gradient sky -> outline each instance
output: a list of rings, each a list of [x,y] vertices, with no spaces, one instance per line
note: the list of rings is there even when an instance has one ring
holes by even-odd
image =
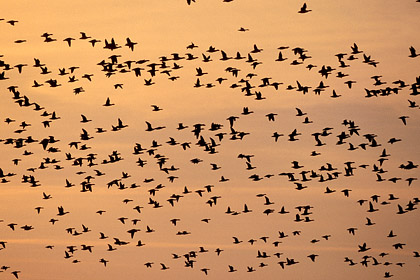
[[[400,164],[419,163],[420,111],[406,100],[420,102],[411,88],[420,74],[420,57],[410,58],[410,46],[420,51],[418,32],[420,4],[415,1],[307,1],[309,13],[298,14],[303,2],[286,0],[268,1],[235,0],[231,2],[198,0],[189,5],[183,0],[141,1],[46,1],[3,2],[0,18],[0,59],[13,68],[0,67],[6,79],[0,81],[0,154],[0,166],[5,176],[0,188],[0,242],[6,242],[3,250],[0,244],[0,275],[6,279],[16,279],[11,272],[18,271],[19,279],[128,279],[168,277],[172,279],[272,279],[382,279],[389,272],[393,279],[418,279],[420,259],[413,256],[420,251],[418,210],[398,215],[398,204],[404,209],[420,195],[418,179],[408,185],[407,178],[419,178],[418,168],[407,170],[399,168]],[[147,72],[149,63],[161,64],[161,56],[172,58],[172,53],[190,53],[199,58],[192,60],[167,61],[170,77],[160,67],[154,78]],[[159,169],[156,158],[145,151],[137,155],[132,154],[136,143],[149,150],[154,140],[161,144],[154,153],[168,158],[163,168],[180,168],[168,174]],[[47,145],[60,149],[56,153],[45,151],[37,141],[16,149],[15,142],[28,137],[40,141],[51,136],[60,141]],[[237,52],[246,57],[254,48],[254,44],[263,51],[250,55],[261,63],[254,69],[245,59],[221,61],[221,49],[233,58]],[[204,124],[201,135],[208,144],[214,138],[216,153],[211,154],[198,145],[192,130],[195,124]],[[36,112],[33,106],[19,106],[9,90],[10,86],[43,108]],[[99,61],[111,62],[110,55],[118,55],[117,73],[107,78]],[[305,182],[299,172],[312,170],[326,178],[334,172],[340,172],[336,179],[319,182],[319,176]],[[81,167],[66,159],[66,152],[76,158],[86,158],[91,152],[96,155],[95,166],[88,167],[85,159]],[[399,88],[398,94],[366,98],[366,91],[387,88]],[[296,222],[297,206],[311,206],[310,222]],[[337,135],[351,131],[343,120],[353,121],[358,130],[339,146]],[[209,252],[197,253],[193,268],[185,267],[186,254],[201,247]],[[235,131],[249,133],[241,140],[233,140],[228,119],[232,116],[239,117],[232,126]],[[301,47],[309,58],[299,65],[291,65],[293,60],[303,62],[291,49]],[[328,127],[331,135],[321,137],[322,146],[315,146],[314,134]],[[45,129],[42,123],[50,117],[39,116],[45,111],[60,116]],[[92,175],[93,192],[81,192],[81,183]],[[288,85],[297,86],[297,82],[310,88],[308,94],[286,89]],[[368,134],[373,134],[379,146],[362,148]],[[117,150],[123,160],[108,164],[101,163]],[[32,187],[21,178],[32,174],[41,186]],[[260,87],[263,77],[280,84],[277,91],[273,86]],[[52,72],[42,75],[40,67],[33,67],[35,57]],[[318,72],[324,64],[334,69],[327,79]],[[121,48],[112,51],[102,47],[113,38]],[[172,137],[179,143],[191,142],[189,149],[166,143]],[[91,230],[77,236],[66,233],[68,227],[82,233],[82,224]],[[59,68],[79,67],[73,74],[59,75]],[[244,78],[253,86],[250,97],[244,95]],[[354,176],[344,176],[346,163],[352,161]],[[117,179],[128,188],[122,190],[106,184]],[[174,194],[183,195],[173,207],[166,201]],[[237,158],[239,154],[251,155],[251,170],[247,170],[246,159]],[[363,54],[380,63],[375,66],[363,63]],[[349,60],[354,43],[363,53],[355,54],[356,60]],[[294,128],[301,134],[296,141],[287,141]],[[46,158],[59,160],[60,170],[45,162]],[[322,82],[328,87],[317,96],[313,90]],[[166,128],[148,133],[146,123]],[[79,140],[82,129],[87,130],[92,140]],[[68,146],[75,141],[90,148],[83,150]],[[67,246],[76,246],[76,251],[66,260]],[[114,245],[114,237],[131,243],[122,246]],[[236,78],[226,70],[229,66],[240,70]],[[126,37],[137,43],[132,51],[126,45]],[[221,197],[211,208],[206,202],[214,196]],[[287,60],[277,62],[280,46],[289,48],[280,51]],[[211,83],[213,87],[194,87],[198,77],[204,85]],[[384,170],[379,183],[374,164]],[[60,86],[53,88],[44,81],[56,79]],[[195,193],[208,185],[213,185],[212,192]],[[336,57],[338,53],[344,53],[344,69]],[[294,259],[299,264],[279,266],[288,259]],[[46,32],[55,40],[47,43],[41,35]],[[59,205],[70,213],[57,217]],[[134,75],[134,67],[143,67],[140,78]],[[212,123],[222,124],[221,130],[210,131]],[[148,204],[150,198],[160,203],[160,209]],[[92,253],[82,250],[82,245],[93,245]],[[240,114],[245,106],[255,113],[247,115]],[[63,40],[69,37],[75,38],[70,48]],[[319,171],[330,163],[337,170]],[[202,54],[211,56],[212,62],[202,62]],[[260,91],[265,99],[255,100],[255,91]],[[253,181],[248,177],[256,173],[263,180]],[[290,181],[284,173],[293,173],[297,181]],[[79,39],[81,31],[92,37],[86,40]],[[117,131],[118,119],[128,126]],[[282,135],[276,143],[272,136],[275,131]],[[129,229],[140,229],[131,240]],[[267,253],[268,258],[257,258],[258,251]],[[220,50],[214,53],[206,52],[211,45]],[[143,168],[136,164],[139,158],[147,162]],[[370,250],[357,252],[364,242]],[[108,97],[115,106],[103,107]],[[198,67],[208,74],[196,77]],[[80,86],[85,91],[77,95],[72,92]],[[266,114],[275,113],[275,121],[269,121]],[[88,41],[92,39],[102,40],[93,47]],[[187,125],[188,129],[178,130],[178,122]],[[397,80],[403,80],[408,87],[398,87]],[[355,236],[348,233],[347,228],[357,228]],[[297,190],[295,183],[301,183],[308,188]],[[24,225],[32,225],[34,230],[22,231]],[[98,126],[106,129],[106,133],[95,133]],[[297,161],[302,168],[294,169],[291,161]],[[373,76],[380,76],[381,85],[376,85]],[[92,121],[81,124],[82,114]],[[145,80],[151,78],[154,84],[145,87]],[[368,261],[368,267],[361,266],[364,255]],[[185,48],[193,42],[198,47],[191,50]],[[227,133],[221,141],[216,135],[220,132]],[[391,138],[402,139],[392,145],[388,142]],[[306,256],[318,254],[314,263]],[[354,267],[344,261],[346,257],[354,261]],[[336,77],[339,71],[349,75],[343,78]],[[81,77],[92,73],[92,82]],[[344,81],[355,81],[351,90]],[[296,116],[298,107],[307,115]],[[20,132],[22,121],[30,125]],[[143,207],[140,214],[133,209],[137,205]],[[290,214],[278,214],[283,206]],[[401,250],[393,248],[398,243],[405,244]],[[342,194],[345,189],[351,190],[348,198]],[[77,81],[69,84],[69,77],[74,75]],[[26,64],[19,74],[17,64]],[[162,111],[153,111],[152,105],[158,105]],[[66,189],[66,179],[75,186]],[[108,252],[108,243],[118,250]],[[218,247],[224,251],[218,257],[215,251]],[[43,193],[51,195],[51,199],[43,200]],[[368,212],[370,202],[377,211]],[[252,212],[243,213],[245,203]],[[366,226],[369,217],[376,225]],[[147,245],[137,248],[138,239]],[[154,196],[149,193],[161,183]],[[228,207],[238,215],[226,214]],[[169,220],[180,219],[175,227]],[[174,62],[183,67],[174,71]],[[340,98],[331,98],[334,89]],[[170,175],[178,177],[172,182],[167,179]],[[234,236],[243,242],[234,245]],[[161,271],[161,262],[170,268]],[[400,116],[408,116],[405,126]],[[120,216],[127,218],[124,225],[119,220]],[[33,87],[34,79],[43,86]],[[153,262],[151,269],[144,266],[147,262]],[[193,164],[191,159],[200,159],[201,163]],[[145,233],[148,225],[155,232]],[[106,174],[98,177],[94,169]],[[220,183],[222,175],[230,181]],[[102,215],[95,213],[100,209],[107,211]],[[266,205],[265,196],[274,204]],[[212,162],[221,168],[212,170]],[[193,192],[184,195],[184,187]],[[44,207],[38,215],[35,207]],[[100,240],[100,231],[108,237]],[[229,264],[237,271],[229,273]],[[272,214],[263,214],[268,209],[274,210]],[[350,143],[358,149],[349,151]],[[336,192],[326,194],[326,187]],[[311,157],[312,150],[321,154]],[[131,219],[141,220],[134,226]],[[184,230],[191,234],[176,235]],[[390,156],[380,157],[384,150]],[[387,237],[391,230],[397,236]],[[133,61],[130,69],[125,61]],[[228,79],[219,84],[217,78]],[[7,125],[7,117],[15,121]],[[280,239],[280,231],[288,236]],[[122,172],[131,176],[122,179]],[[399,199],[390,200],[390,193]],[[149,60],[141,65],[135,61]],[[306,116],[312,123],[304,124]],[[25,150],[34,154],[23,156]],[[108,261],[105,268],[100,259]],[[182,257],[174,260],[173,253]],[[53,226],[49,220],[58,219]],[[21,159],[16,166],[13,159]],[[260,237],[268,237],[266,244]],[[43,161],[46,169],[39,168]]]

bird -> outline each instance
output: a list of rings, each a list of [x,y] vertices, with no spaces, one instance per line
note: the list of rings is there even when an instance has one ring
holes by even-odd
[[[233,237],[234,241],[233,243],[236,244],[242,243],[243,242],[236,237]]]
[[[407,125],[407,118],[408,120],[409,116],[400,116],[399,119],[401,119],[404,125]]]
[[[418,54],[417,55],[416,50],[412,45],[409,49],[410,53],[409,57],[412,58],[414,58],[420,55],[420,54]]]
[[[170,268],[168,267],[163,263],[160,263],[161,267],[161,270],[166,270]]]
[[[9,20],[6,22],[13,26],[20,21],[17,20]],[[16,274],[15,276],[17,277]]]
[[[244,208],[243,213],[249,213],[253,211],[249,209],[247,205],[248,204],[244,204]]]
[[[228,272],[236,272],[237,271],[233,266],[229,265],[228,266],[229,269]]]
[[[47,194],[44,192],[43,193],[43,199],[46,200],[53,198],[52,197],[51,195]]]
[[[136,247],[137,246],[138,247],[145,246],[144,242],[143,244],[141,240],[138,240]]]
[[[352,47],[351,45],[352,53],[353,54],[358,54],[363,52],[361,51],[360,51],[357,44],[355,42]]]
[[[146,125],[147,125],[146,131],[150,131],[149,132],[151,131],[164,129],[165,127],[163,126],[153,127],[150,122],[146,121]]]
[[[312,262],[315,262],[315,258],[319,255],[315,254],[311,254],[307,256],[307,257],[311,259]]]
[[[385,272],[384,278],[389,278],[393,276],[394,275],[390,274],[390,272]]]
[[[265,116],[268,118],[268,121],[275,121],[275,116],[278,114],[274,113],[270,113]]]
[[[274,138],[275,142],[277,142],[279,138],[280,137],[285,135],[281,134],[277,133],[279,132],[274,132],[272,136]]]
[[[107,265],[107,263],[110,261],[103,259],[105,258],[101,258],[99,261],[99,262],[104,264],[105,268]]]
[[[126,44],[124,45],[128,47],[132,50],[130,51],[134,51],[134,47],[137,43],[136,42],[132,42],[130,38],[127,37],[126,40]]]
[[[66,38],[62,40],[66,42],[67,42],[68,46],[71,47],[71,42],[76,39],[69,37]]]
[[[15,276],[16,279],[19,279],[19,273],[22,271],[13,271],[10,273],[14,276]]]
[[[148,233],[152,233],[156,231],[148,226],[146,226],[147,228],[145,232]]]
[[[366,217],[367,222],[366,223],[367,226],[371,226],[376,224],[373,222],[372,221],[370,218]]]
[[[61,206],[59,206],[58,209],[58,214],[56,215],[61,216],[63,216],[69,213],[68,211],[64,211],[64,208]]]
[[[116,49],[121,48],[121,46],[118,46],[115,42],[114,37],[113,39],[112,37],[111,42],[107,42],[109,41],[106,39],[105,40],[105,46],[102,48],[107,49],[108,49],[112,51]]]
[[[82,118],[81,123],[86,123],[91,121],[93,121],[89,119],[84,115],[82,113],[81,118]]]
[[[15,230],[15,226],[18,224],[14,223],[10,223],[6,226],[10,227],[13,231]],[[1,244],[3,247],[4,249],[5,247],[5,242],[1,242]]]
[[[392,245],[395,249],[403,249],[403,246],[407,245],[403,243],[396,243]]]
[[[103,106],[106,106],[107,107],[115,105],[116,104],[111,103],[110,98],[108,97],[104,105],[103,103]]]
[[[298,13],[305,14],[303,13],[307,13],[309,12],[313,10],[309,10],[307,9],[307,5],[308,4],[304,3],[298,12]]]
[[[170,222],[175,226],[178,224],[176,223],[180,221],[180,219],[175,218],[173,218],[175,219],[171,219]]]
[[[135,238],[134,237],[134,235],[135,233],[140,231],[140,229],[131,229],[126,232],[130,233],[131,239]]]
[[[299,108],[295,108],[297,112],[296,116],[303,116],[308,114],[306,113],[305,113]]]
[[[392,230],[391,230],[388,235],[387,237],[392,238],[392,237],[396,237],[396,236],[393,232]]]

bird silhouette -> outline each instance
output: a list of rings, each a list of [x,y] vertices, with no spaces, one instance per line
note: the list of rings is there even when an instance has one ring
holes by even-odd
[[[309,12],[313,10],[309,10],[307,9],[307,5],[308,4],[304,3],[298,12],[298,13],[305,14],[303,13],[307,13]]]
[[[64,211],[64,208],[61,206],[59,206],[58,209],[58,214],[56,215],[61,216],[63,216],[69,213],[68,211]]]
[[[415,58],[416,57],[420,55],[418,54],[417,54],[415,49],[412,45],[409,49],[410,53],[409,57],[411,58]]]
[[[364,252],[372,248],[367,248],[367,244],[365,243],[361,244],[363,245],[359,245],[358,244],[359,248],[358,252]]]
[[[19,273],[22,271],[13,271],[10,273],[14,276],[15,276],[16,279],[19,279]],[[13,23],[12,25],[14,25]]]

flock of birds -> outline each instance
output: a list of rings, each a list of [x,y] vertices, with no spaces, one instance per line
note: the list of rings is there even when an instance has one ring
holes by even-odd
[[[350,92],[356,82],[345,70],[352,65],[377,67],[378,63],[355,43],[346,52],[336,53],[336,65],[313,65],[308,51],[301,47],[280,46],[273,62],[317,71],[321,80],[317,86],[307,85],[300,81],[286,85],[270,77],[258,77],[258,71],[263,61],[257,56],[264,51],[255,44],[249,52],[230,54],[213,46],[203,49],[193,43],[186,46],[187,53],[172,53],[155,60],[126,58],[116,52],[125,47],[134,54],[138,43],[127,37],[122,45],[114,39],[99,40],[81,31],[80,36],[60,39],[49,33],[41,34],[42,41],[49,44],[63,44],[63,48],[85,41],[93,47],[109,50],[112,54],[97,63],[98,73],[85,73],[79,66],[68,66],[54,70],[40,58],[34,58],[33,62],[10,63],[6,55],[0,55],[0,86],[17,111],[15,116],[2,116],[1,135],[3,165],[0,169],[1,184],[24,185],[39,192],[39,204],[31,214],[41,217],[46,210],[57,209],[56,215],[44,221],[54,229],[55,225],[67,222],[66,218],[74,214],[58,201],[51,205],[57,195],[48,191],[48,181],[39,180],[47,173],[57,177],[61,169],[71,170],[72,177],[63,178],[63,188],[94,195],[98,189],[135,191],[136,195],[125,199],[120,203],[131,210],[131,217],[118,217],[112,227],[121,226],[121,236],[112,236],[82,222],[78,225],[69,224],[64,233],[82,244],[74,246],[72,242],[66,245],[44,244],[46,250],[62,250],[63,261],[75,263],[85,262],[83,252],[94,254],[99,246],[87,244],[80,239],[96,234],[107,254],[97,256],[97,262],[107,268],[113,264],[112,252],[134,246],[138,248],[146,247],[160,225],[145,225],[142,221],[146,208],[159,215],[159,208],[183,208],[202,214],[201,227],[208,227],[217,222],[208,217],[214,213],[223,214],[233,219],[239,215],[249,215],[251,220],[277,215],[302,228],[287,232],[274,229],[263,236],[247,238],[245,233],[234,232],[228,241],[235,246],[256,247],[256,261],[251,259],[245,268],[234,264],[207,264],[199,259],[206,254],[221,256],[234,249],[220,247],[209,249],[204,239],[201,247],[171,254],[171,263],[151,259],[143,264],[146,269],[168,270],[174,266],[181,266],[202,271],[203,275],[211,275],[218,265],[226,272],[244,271],[251,273],[274,266],[281,270],[308,262],[315,263],[324,255],[308,244],[307,259],[299,259],[282,250],[282,245],[308,231],[306,225],[316,223],[317,208],[310,204],[288,208],[267,192],[260,192],[256,186],[254,193],[260,202],[254,204],[246,203],[239,209],[233,206],[221,209],[221,201],[228,205],[231,198],[220,194],[225,184],[239,179],[225,175],[226,169],[237,167],[201,159],[224,151],[225,142],[246,142],[252,131],[243,131],[242,122],[252,122],[252,114],[257,118],[266,118],[268,123],[274,123],[282,116],[274,112],[254,112],[252,108],[259,108],[258,101],[273,98],[265,92],[292,92],[324,96],[328,89],[330,98],[338,98],[342,95],[328,85],[329,76],[341,81]],[[130,146],[131,154],[118,151],[121,144],[112,145],[109,154],[99,153],[94,145],[111,133],[118,133],[137,128],[118,117],[107,127],[90,127],[96,120],[90,119],[89,112],[80,112],[80,124],[66,122],[49,104],[39,104],[33,94],[20,88],[58,88],[67,83],[75,85],[72,93],[78,96],[88,94],[80,83],[81,78],[93,84],[99,73],[116,80],[123,74],[144,81],[144,86],[153,86],[165,76],[171,83],[182,80],[177,71],[199,64],[192,75],[195,81],[190,89],[220,87],[241,93],[250,100],[250,105],[218,122],[180,124],[176,127],[145,121],[141,130],[155,136],[151,144],[133,141]],[[390,155],[390,150],[404,140],[396,136],[385,140],[374,132],[368,132],[354,120],[343,119],[340,127],[328,127],[315,131],[309,129],[314,122],[303,108],[293,108],[293,117],[300,118],[302,125],[290,131],[275,131],[269,135],[260,135],[279,145],[272,149],[282,150],[282,145],[296,142],[307,136],[313,138],[312,151],[291,162],[287,170],[272,170],[264,174],[255,172],[260,169],[255,163],[265,159],[257,154],[237,153],[238,168],[246,170],[249,182],[265,182],[277,178],[300,193],[320,186],[326,196],[342,194],[347,200],[353,200],[351,187],[334,188],[335,182],[344,182],[348,178],[363,176],[371,178],[379,184],[398,184],[403,188],[417,188],[415,173],[419,165],[411,159],[399,162]],[[354,254],[343,256],[343,261],[350,266],[370,267],[383,266],[383,278],[392,278],[396,266],[405,268],[406,262],[419,267],[420,248],[414,248],[398,238],[398,228],[387,233],[389,250],[377,253],[371,244],[354,238]],[[405,202],[393,193],[385,195],[381,193],[354,200],[368,214],[360,218],[366,222],[364,227],[369,228],[376,224],[373,213],[393,209],[391,215],[413,215],[420,201],[416,196]],[[397,80],[388,83],[378,74],[372,77],[372,85],[365,89],[365,98],[384,97],[392,95],[408,96],[407,111],[419,109],[416,99],[420,89],[420,76],[410,81]],[[375,150],[377,155],[371,162],[345,161],[335,164],[327,159],[322,166],[309,166],[304,162],[307,157],[322,157],[324,146],[336,148],[342,153]],[[206,165],[211,174],[201,180],[200,187],[183,186],[177,185],[184,164],[166,154],[194,153],[188,163],[192,167]],[[24,279],[25,269],[8,265],[6,252],[13,242],[0,237],[0,271]],[[1,232],[8,231],[27,237],[24,232],[36,231],[38,227],[9,220],[0,220]],[[216,80],[207,79],[206,63],[228,63],[232,62],[245,64],[243,68],[228,65]],[[184,220],[175,216],[168,221],[176,228],[175,236],[194,236],[193,230],[181,228]],[[30,67],[40,72],[31,78],[32,84],[18,85],[13,77],[24,74]],[[77,134],[51,135],[49,129],[62,125],[79,128]],[[143,170],[149,167],[157,176],[140,178],[128,171],[134,168]],[[308,243],[314,244],[340,237],[327,234],[311,237]],[[352,226],[343,230],[347,236],[355,236],[365,228]],[[408,113],[399,117],[402,128],[411,126]],[[108,209],[97,209],[98,225],[102,217],[113,213]],[[104,97],[103,107],[119,107],[108,97]],[[409,59],[416,59],[419,55],[412,45],[407,55]],[[199,201],[198,209],[193,209],[183,200]],[[139,193],[147,199],[147,205],[136,204]],[[124,83],[116,82],[113,86],[115,90],[124,90]],[[152,112],[165,110],[158,105],[150,104]],[[160,131],[176,130],[177,136],[160,133]],[[18,20],[3,20],[12,26],[18,24]],[[298,13],[311,12],[304,4]],[[24,39],[17,39],[14,44],[29,43]],[[104,171],[107,165],[112,165],[112,171]],[[29,120],[21,117],[25,115],[33,116]],[[394,262],[390,260],[391,255],[398,259]],[[408,251],[405,255],[393,252]],[[19,151],[20,157],[15,157],[15,151]],[[249,29],[239,28],[241,32]]]

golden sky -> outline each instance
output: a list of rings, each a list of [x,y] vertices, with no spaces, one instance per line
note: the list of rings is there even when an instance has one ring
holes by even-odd
[[[197,0],[189,5],[183,0],[141,1],[45,1],[9,1],[2,4],[0,19],[0,141],[0,268],[1,279],[114,279],[122,277],[126,279],[276,279],[380,279],[391,276],[396,279],[417,279],[420,267],[419,216],[418,212],[420,116],[416,92],[420,92],[420,39],[418,35],[420,4],[415,1],[307,1],[307,13],[299,13],[304,3],[290,0],[265,1],[237,0]],[[116,42],[112,51],[104,42]],[[83,191],[83,185],[91,185],[91,190]],[[243,115],[245,106],[252,113]],[[278,61],[280,51],[285,61]],[[179,123],[189,127],[179,130]],[[129,243],[120,246],[116,240]],[[348,232],[356,227],[354,236]]]

